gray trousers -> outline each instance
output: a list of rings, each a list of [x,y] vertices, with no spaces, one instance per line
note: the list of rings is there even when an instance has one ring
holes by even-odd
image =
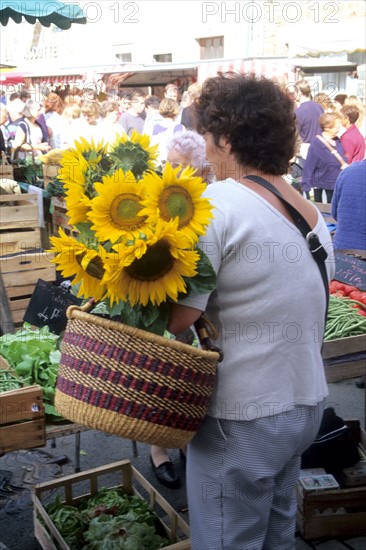
[[[318,432],[325,403],[321,403],[314,407],[300,406],[281,414],[249,421],[233,421],[206,417],[202,426],[188,447],[187,464],[187,487],[192,550],[291,550],[295,549],[296,501],[295,485],[299,475],[301,455],[312,443]]]

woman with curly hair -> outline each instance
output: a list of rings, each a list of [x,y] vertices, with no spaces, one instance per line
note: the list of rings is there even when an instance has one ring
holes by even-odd
[[[187,450],[187,487],[192,546],[193,550],[295,549],[296,485],[299,475],[301,455],[317,436],[325,400],[328,392],[321,353],[326,307],[325,285],[308,245],[293,219],[292,206],[302,215],[328,251],[332,250],[331,238],[321,214],[313,204],[305,199],[282,178],[294,153],[296,134],[293,103],[277,83],[249,75],[234,75],[230,78],[218,77],[206,80],[196,106],[198,130],[206,140],[206,158],[215,168],[218,181],[209,185],[205,193],[214,207],[214,218],[200,244],[210,259],[217,276],[217,287],[210,295],[191,294],[179,304],[172,304],[169,330],[177,335],[197,320],[203,311],[220,333],[215,343],[223,350],[223,360],[218,367],[216,386],[204,421]],[[334,265],[327,259],[327,279],[333,275]],[[263,179],[272,184],[263,188]],[[285,203],[271,189],[283,196]]]

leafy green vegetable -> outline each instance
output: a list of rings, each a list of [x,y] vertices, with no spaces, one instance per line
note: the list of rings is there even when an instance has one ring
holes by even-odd
[[[47,420],[59,420],[62,418],[57,412],[53,405],[58,368],[60,360],[61,353],[58,347],[60,337],[49,331],[47,326],[40,328],[34,328],[28,323],[24,323],[23,327],[14,333],[7,333],[0,337],[0,353],[8,362],[17,375],[24,379],[24,384],[29,385],[38,384],[42,387]]]
[[[115,517],[105,514],[91,520],[88,530],[85,534],[85,539],[89,542],[87,548],[91,550],[157,550],[167,545],[168,541],[156,534],[154,528],[145,524],[127,521],[125,517]]]
[[[121,488],[103,488],[93,496],[83,499],[79,504],[78,508],[62,503],[59,494],[54,502],[46,505],[46,511],[55,525],[72,550],[158,550],[170,544],[167,538],[158,534],[158,517],[151,507],[148,502],[138,496],[125,494]]]

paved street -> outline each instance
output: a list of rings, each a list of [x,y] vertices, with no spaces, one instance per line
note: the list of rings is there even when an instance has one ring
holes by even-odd
[[[0,494],[0,541],[10,550],[41,550],[33,534],[33,523],[30,490],[33,484],[74,473],[75,455],[75,434],[56,439],[56,447],[52,448],[51,440],[43,449],[8,453],[0,458],[0,471],[10,471],[13,475],[11,483],[25,488],[10,498]],[[183,483],[181,489],[173,491],[165,488],[157,483],[149,463],[149,445],[137,444],[138,456],[134,456],[132,442],[92,430],[81,433],[81,469],[85,470],[128,458],[133,464],[157,489],[182,516],[187,519],[186,506],[187,508],[184,479],[184,472],[177,449],[170,453]],[[344,419],[359,419],[364,426],[364,390],[356,388],[354,380],[330,384],[330,394],[328,401]],[[328,540],[304,542],[301,538],[297,538],[296,550],[307,550],[311,548],[319,550],[366,550],[366,537],[350,539],[342,542],[332,539],[331,534]],[[42,463],[45,458],[41,453],[45,450],[54,457],[65,455],[70,460],[62,466]]]

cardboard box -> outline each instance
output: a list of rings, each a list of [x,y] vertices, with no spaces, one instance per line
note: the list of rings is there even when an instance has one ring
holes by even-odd
[[[65,542],[44,508],[44,501],[50,502],[49,494],[52,493],[52,501],[56,498],[56,494],[60,494],[61,501],[74,506],[84,498],[94,494],[103,487],[122,487],[125,493],[131,495],[137,495],[149,502],[151,506],[158,515],[171,544],[165,547],[168,550],[190,550],[189,526],[170,505],[142,475],[132,466],[128,459],[83,472],[63,477],[58,480],[43,483],[34,487],[32,496],[34,507],[34,522],[35,536],[41,546],[45,550],[72,550]]]
[[[334,538],[341,537],[348,538],[366,535],[366,485],[361,487],[308,491],[304,489],[299,481],[297,487],[297,523],[303,539],[314,539],[323,537]],[[355,420],[346,421],[355,437],[362,445],[366,448],[366,432],[361,429],[359,421]]]
[[[56,280],[56,267],[50,260],[52,256],[48,253],[41,251],[27,251],[13,255],[0,257],[0,270],[8,301],[13,323],[16,324],[22,323],[24,314],[27,308],[38,279],[52,282]]]
[[[0,256],[12,254],[25,250],[41,248],[42,244],[42,235],[39,220],[39,215],[38,198],[37,194],[15,194],[11,195],[0,195]]]
[[[44,410],[42,389],[39,385],[35,385],[0,393],[0,456],[8,452],[23,449],[27,449],[46,445],[45,420],[45,414]],[[5,368],[5,362],[3,358],[1,364]]]

